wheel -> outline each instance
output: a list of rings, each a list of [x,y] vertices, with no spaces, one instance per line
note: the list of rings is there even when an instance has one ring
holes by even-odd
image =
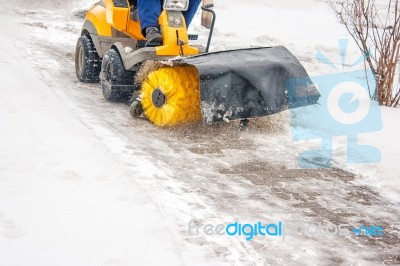
[[[105,99],[111,102],[124,102],[130,99],[131,94],[134,90],[134,78],[135,72],[131,71],[125,71],[122,60],[118,52],[114,49],[110,49],[104,56],[102,62],[100,77],[102,88],[103,95]]]
[[[75,58],[75,64],[76,74],[78,79],[83,82],[92,83],[99,82],[100,79],[99,76],[101,64],[101,59],[98,54],[92,41],[89,36],[83,35],[78,39],[76,47]]]
[[[138,117],[142,115],[143,113],[143,109],[140,101],[136,100],[130,105],[129,111],[132,117]]]
[[[172,126],[201,120],[200,101],[200,95],[199,74],[196,68],[192,66],[174,66],[161,68],[150,73],[146,79],[142,84],[141,89],[141,102],[145,116],[157,126]]]

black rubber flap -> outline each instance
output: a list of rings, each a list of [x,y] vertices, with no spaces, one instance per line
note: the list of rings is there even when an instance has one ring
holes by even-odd
[[[320,96],[305,70],[298,60],[284,47],[269,47],[267,48],[257,48],[234,50],[205,54],[185,59],[184,62],[195,66],[200,74],[201,107],[204,123],[211,124],[215,122],[258,117],[273,114],[289,108],[294,108],[316,103]],[[303,86],[292,86],[297,80]]]

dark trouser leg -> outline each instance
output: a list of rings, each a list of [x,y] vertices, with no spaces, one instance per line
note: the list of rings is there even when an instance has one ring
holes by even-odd
[[[161,13],[161,1],[159,0],[137,0],[140,23],[142,31],[142,34],[145,35],[144,29],[147,27],[157,27],[158,29],[158,20],[159,16]]]
[[[189,27],[190,24],[196,12],[201,1],[202,0],[190,0],[188,9],[185,13],[184,11],[184,15],[187,27]]]

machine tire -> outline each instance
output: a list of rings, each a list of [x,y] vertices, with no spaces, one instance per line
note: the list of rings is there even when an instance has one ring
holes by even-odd
[[[77,78],[82,82],[91,83],[95,83],[100,81],[99,74],[100,74],[101,60],[97,52],[93,42],[88,35],[82,35],[77,42],[75,56],[75,66]]]
[[[104,56],[102,62],[100,77],[102,88],[103,95],[105,99],[111,102],[124,102],[129,100],[134,90],[134,80],[135,72],[131,71],[126,71],[123,64],[122,60],[118,52],[114,49],[110,49]]]
[[[143,113],[144,111],[140,101],[136,100],[130,105],[129,111],[132,117],[140,117]]]

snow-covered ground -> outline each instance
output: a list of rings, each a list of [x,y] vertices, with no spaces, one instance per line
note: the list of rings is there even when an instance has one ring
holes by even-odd
[[[359,135],[359,142],[379,147],[382,155],[381,164],[346,164],[346,139],[338,136],[334,148],[334,169],[299,169],[297,160],[299,153],[308,147],[308,143],[299,143],[292,140],[288,113],[254,120],[246,131],[238,132],[236,123],[205,127],[198,125],[169,129],[158,129],[145,120],[130,119],[126,105],[108,103],[102,97],[99,85],[79,84],[74,73],[74,48],[82,23],[82,11],[96,1],[0,1],[5,10],[0,11],[0,33],[2,94],[0,101],[0,265],[267,265],[271,264],[294,265],[320,264],[370,265],[399,263],[400,246],[398,221],[400,210],[398,203],[400,192],[398,168],[400,144],[397,138],[399,109],[381,108],[383,130]],[[349,37],[323,1],[313,0],[298,1],[258,0],[232,2],[227,0],[215,0],[218,17],[212,50],[257,46],[284,45],[296,55],[312,77],[362,69],[363,65],[352,68],[342,66],[338,40]],[[286,239],[256,237],[250,242],[241,237],[190,235],[187,229],[191,220],[196,224],[242,222],[305,221],[309,223],[325,223],[378,226],[385,227],[385,237],[312,237],[301,232]],[[199,26],[200,14],[197,15],[189,31],[200,32],[200,42],[207,40],[207,31]],[[350,66],[360,55],[350,41],[346,61]],[[317,51],[325,54],[338,68],[334,69],[316,59]],[[318,141],[309,145],[321,145]]]

